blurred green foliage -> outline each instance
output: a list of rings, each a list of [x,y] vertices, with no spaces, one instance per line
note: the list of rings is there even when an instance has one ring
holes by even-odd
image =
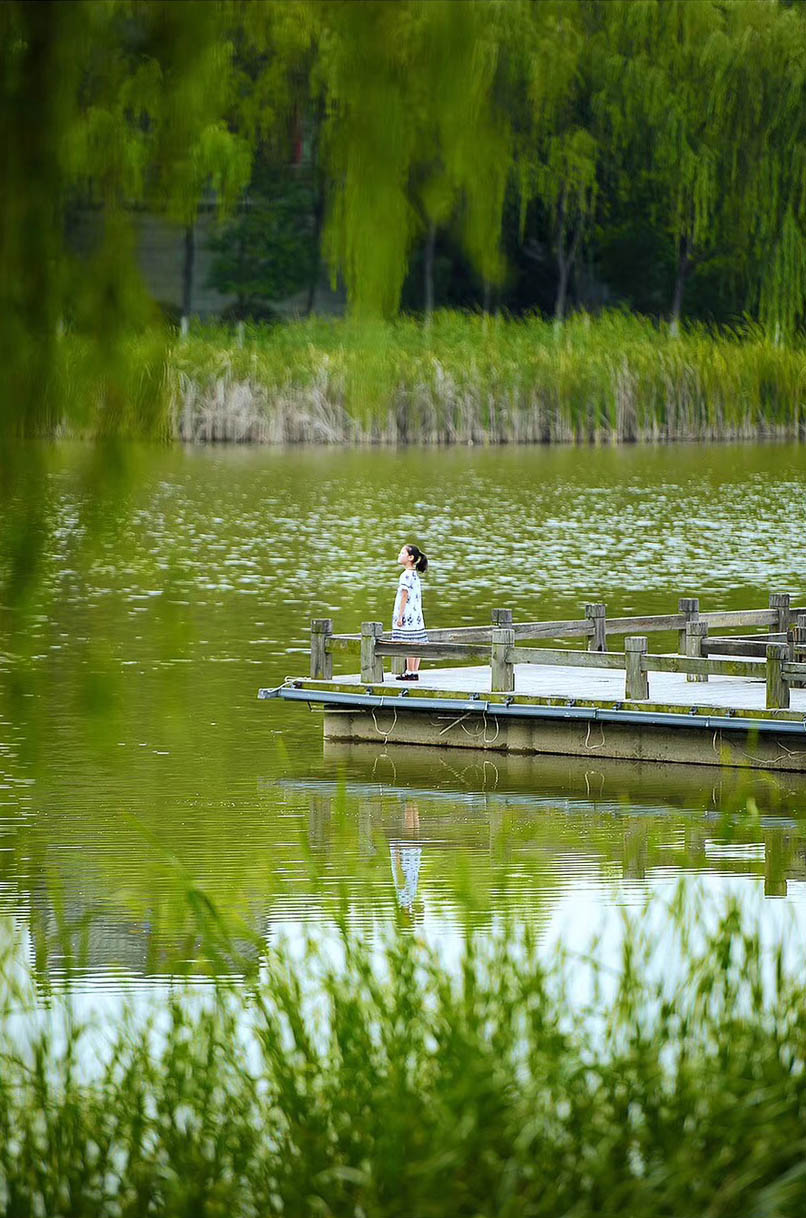
[[[0,353],[3,363],[2,435],[49,435],[78,404],[94,430],[160,433],[165,405],[134,406],[120,343],[131,331],[154,326],[157,315],[137,271],[133,216],[143,206],[192,226],[200,199],[214,200],[225,215],[245,197],[253,201],[231,220],[229,253],[222,248],[215,280],[245,301],[281,293],[308,274],[319,240],[357,315],[395,314],[415,247],[451,235],[491,299],[506,300],[516,266],[532,260],[532,278],[556,277],[554,311],[561,317],[575,282],[637,209],[647,230],[646,255],[666,265],[665,309],[681,314],[685,283],[721,267],[734,286],[716,307],[748,307],[776,335],[788,334],[802,317],[806,277],[806,122],[801,101],[806,72],[806,19],[801,5],[707,0],[604,4],[591,0],[396,0],[297,0],[73,3],[5,3],[0,12],[4,192],[0,216]],[[88,336],[82,391],[69,394],[59,365],[61,337],[66,329]],[[93,206],[103,216],[96,248],[78,257],[67,240],[71,213]],[[310,190],[286,188],[290,163],[306,163]]]
[[[5,961],[0,1016],[0,1201],[6,1213],[169,1215],[363,1214],[370,1218],[466,1216],[646,1215],[694,1213],[800,1215],[804,1207],[803,1124],[806,1101],[803,962],[767,948],[734,906],[711,912],[710,931],[682,912],[682,895],[663,939],[633,919],[611,964],[557,955],[548,964],[531,933],[506,924],[492,939],[470,935],[452,967],[408,934],[371,947],[345,925],[333,955],[311,948],[304,960],[276,951],[248,961],[251,981],[239,988],[220,983],[206,994],[174,988],[153,1018],[131,1016],[110,1033],[79,1017],[69,989],[33,1018],[31,978],[25,969]],[[213,956],[238,955],[214,906],[195,890],[187,894]],[[19,1017],[24,1011],[31,1022],[23,1036]]]

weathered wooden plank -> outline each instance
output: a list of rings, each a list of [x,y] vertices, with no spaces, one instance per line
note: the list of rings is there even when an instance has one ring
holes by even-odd
[[[491,647],[491,691],[511,692],[515,689],[514,670],[511,654],[515,649],[513,645],[514,639],[514,633],[511,627],[493,629]]]
[[[790,624],[791,608],[791,597],[789,593],[774,592],[776,593],[770,593],[769,598],[770,609],[777,613],[777,630],[785,634]]]
[[[311,627],[310,674],[312,678],[331,679],[333,670],[332,663],[332,656],[327,649],[328,636],[332,635],[333,624],[332,619],[312,619]]]
[[[786,642],[786,635],[783,633],[765,630],[744,634],[734,634],[718,636],[713,636],[708,640],[709,644],[713,641],[718,643],[727,642],[744,642],[765,644],[771,642]]]
[[[684,614],[677,614],[642,616],[636,617],[607,618],[607,634],[626,634],[636,630],[641,630],[648,633],[655,632],[684,629],[686,619]]]
[[[759,640],[743,640],[731,638],[719,639],[703,639],[702,652],[705,657],[714,655],[739,656],[766,659],[767,639],[763,637]]]
[[[589,636],[593,634],[593,623],[588,620],[555,620],[543,622],[513,623],[516,640]],[[675,614],[606,618],[607,634],[625,634],[635,630],[642,630],[649,633],[685,629],[686,619],[684,612]],[[778,626],[778,610],[752,610],[700,612],[698,620],[706,621],[711,629],[762,626]],[[479,641],[489,639],[491,627],[460,627],[451,629],[429,630],[429,638],[435,641]],[[790,616],[806,610],[790,609]]]
[[[698,658],[673,655],[646,655],[642,658],[641,665],[645,672],[662,672],[701,675],[727,676],[764,679],[766,671],[765,663],[755,660]]]
[[[594,652],[566,649],[528,648],[514,646],[510,648],[509,655],[512,663],[554,666],[563,666],[606,669],[625,669],[624,652]]]
[[[589,636],[592,632],[592,624],[587,621],[550,621],[539,623],[513,623],[516,639],[524,640],[581,637]],[[491,642],[492,625],[482,627],[428,628],[429,641],[435,642],[460,643]],[[386,640],[392,639],[390,632]]]
[[[644,700],[649,698],[649,687],[647,673],[643,666],[648,646],[648,639],[644,636],[625,637],[625,665],[626,669],[625,686],[625,698],[633,700]]]
[[[764,609],[762,610],[725,611],[704,612],[700,614],[700,620],[707,621],[711,629],[740,627],[745,626],[777,626],[778,620],[778,610]]]
[[[584,605],[585,618],[593,625],[588,650],[597,652],[607,652],[606,631],[606,605],[602,603],[589,603]]]
[[[683,597],[678,599],[678,610],[686,619],[684,628],[678,632],[678,654],[686,654],[686,631],[690,623],[699,620],[699,598]]]
[[[512,623],[516,639],[534,639],[572,637],[586,636],[591,634],[593,630],[592,623],[586,620],[560,620],[556,621],[521,623]]]
[[[348,652],[356,652],[360,649],[361,635],[333,635],[326,638],[326,647],[327,651],[332,653],[337,651]]]
[[[790,651],[790,661],[802,662],[806,659],[806,615],[798,613],[795,617],[795,625],[793,633],[793,642]],[[797,688],[803,688],[806,683],[806,677],[795,677],[790,680],[790,684]]]
[[[684,640],[684,650],[687,657],[701,660],[703,653],[703,644],[708,632],[708,623],[691,618],[687,621]],[[686,678],[688,682],[707,682],[708,678],[707,670],[699,668],[687,673]]]
[[[720,659],[710,655],[701,659],[670,655],[651,655],[647,653],[642,663],[645,671],[672,672],[704,676],[739,676],[765,678],[765,665],[758,659]],[[544,665],[548,667],[571,667],[616,670],[625,669],[625,652],[593,652],[570,649],[556,649],[509,646],[506,655],[506,661],[510,664]],[[420,656],[431,661],[455,660],[464,661],[480,660],[486,663],[490,662],[490,650],[474,644],[386,643],[378,638],[375,643],[376,657]],[[732,655],[748,656],[746,651],[728,653]],[[806,671],[806,665],[795,666]],[[353,642],[353,650],[359,649]]]
[[[431,660],[446,660],[453,659],[462,661],[477,659],[489,664],[490,653],[489,646],[478,644],[435,643],[430,641],[426,643],[402,642],[395,643],[378,640],[376,644],[376,655],[392,657],[407,656],[418,656]]]
[[[383,682],[384,669],[382,657],[377,654],[377,641],[384,631],[382,622],[367,621],[362,623],[360,649],[360,674],[362,682],[371,684]]]
[[[766,671],[766,705],[768,709],[779,708],[788,708],[790,704],[790,690],[784,675],[783,668],[788,659],[787,644],[768,644],[767,648]]]
[[[435,628],[427,627],[429,641],[443,643],[485,643],[489,645],[491,637],[492,626],[478,626],[474,627]],[[392,632],[386,632],[383,638],[383,642],[390,642],[392,638]]]

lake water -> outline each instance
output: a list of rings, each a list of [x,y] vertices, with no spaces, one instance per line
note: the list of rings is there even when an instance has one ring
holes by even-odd
[[[109,502],[87,538],[86,449],[67,446],[51,454],[48,505],[53,539],[29,631],[5,658],[0,751],[0,919],[17,930],[38,972],[58,981],[68,945],[76,953],[83,985],[103,990],[149,986],[176,972],[203,970],[201,925],[212,908],[241,921],[243,951],[328,931],[343,905],[351,922],[370,929],[389,921],[449,944],[471,926],[490,926],[509,912],[534,922],[546,937],[581,943],[593,923],[669,893],[682,877],[699,890],[737,893],[769,922],[799,935],[806,924],[806,783],[789,776],[517,757],[372,746],[323,748],[321,717],[305,708],[255,700],[257,689],[307,671],[309,618],[334,617],[336,631],[356,631],[362,619],[390,620],[402,541],[416,541],[432,560],[425,586],[426,619],[433,626],[489,622],[492,607],[510,607],[518,619],[579,617],[584,600],[603,600],[612,614],[674,611],[680,595],[699,595],[703,608],[766,607],[769,591],[791,591],[800,604],[806,596],[804,525],[806,458],[798,447],[719,446],[704,448],[377,450],[158,449],[135,454],[126,496]]]

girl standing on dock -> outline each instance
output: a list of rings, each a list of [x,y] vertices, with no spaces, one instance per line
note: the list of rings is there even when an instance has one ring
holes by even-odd
[[[428,558],[415,544],[404,544],[397,559],[404,569],[399,579],[394,608],[392,642],[420,643],[428,641],[423,614],[421,582],[418,573],[424,573],[428,565]],[[419,681],[420,657],[408,657],[406,671],[396,679],[404,681]]]

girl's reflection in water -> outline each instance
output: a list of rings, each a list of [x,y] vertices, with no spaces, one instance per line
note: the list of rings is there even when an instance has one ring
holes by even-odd
[[[422,846],[418,843],[420,825],[418,804],[408,801],[405,806],[401,833],[399,837],[390,837],[390,859],[399,910],[407,920],[414,920],[422,852]]]

